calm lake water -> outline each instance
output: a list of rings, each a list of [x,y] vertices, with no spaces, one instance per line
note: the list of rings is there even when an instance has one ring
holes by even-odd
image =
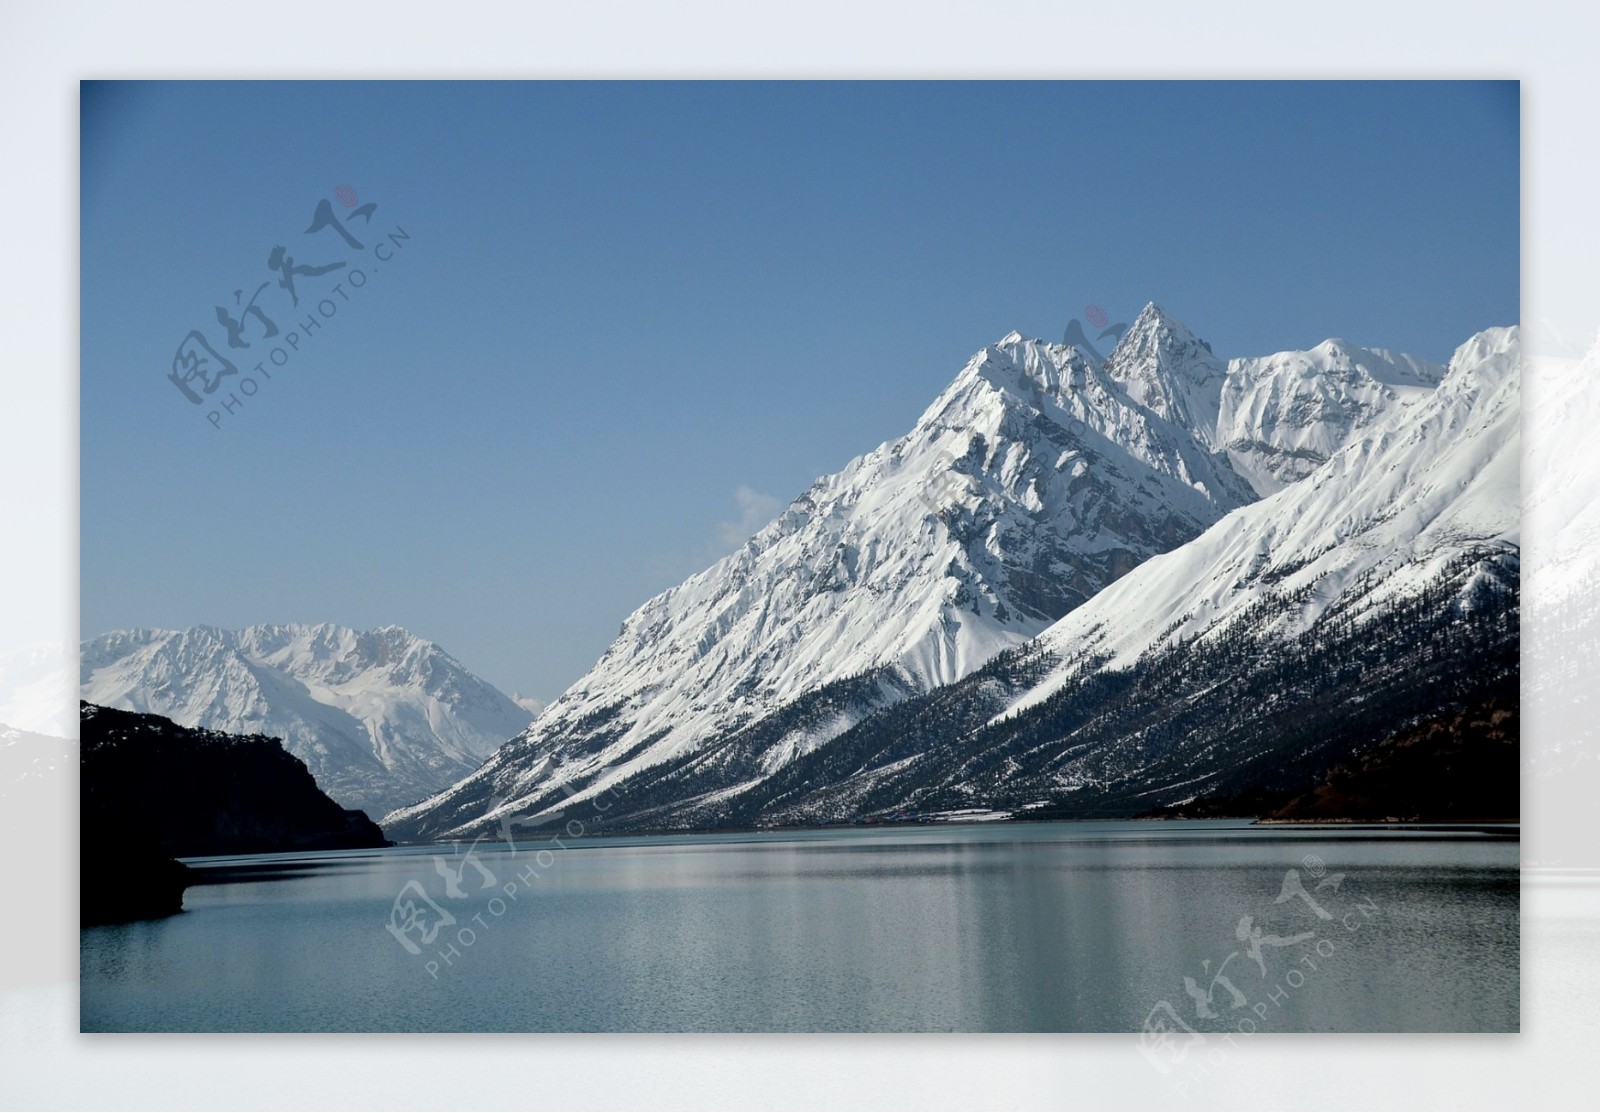
[[[84,1031],[1135,1031],[1180,1020],[1197,1031],[1515,1031],[1519,1023],[1519,894],[1517,829],[1260,828],[1232,821],[1003,824],[623,839],[478,844],[475,866],[445,847],[195,860],[205,882],[187,891],[183,915],[81,932],[81,1026]]]

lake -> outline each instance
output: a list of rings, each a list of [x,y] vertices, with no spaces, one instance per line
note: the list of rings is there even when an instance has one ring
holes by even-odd
[[[570,838],[438,847],[191,860],[203,881],[186,892],[184,913],[164,919],[81,931],[81,1026],[84,1031],[1114,1031],[1119,1032],[1516,1031],[1519,1024],[1519,888],[1517,828],[1254,827],[1242,821],[987,823],[639,838]]]

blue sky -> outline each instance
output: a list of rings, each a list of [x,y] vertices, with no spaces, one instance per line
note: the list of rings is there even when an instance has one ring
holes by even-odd
[[[327,620],[363,627],[396,622],[436,641],[505,690],[550,699],[587,670],[634,607],[725,553],[775,505],[908,427],[972,353],[1010,330],[1054,338],[1091,302],[1123,321],[1155,299],[1228,357],[1308,347],[1331,335],[1442,360],[1473,331],[1519,318],[1519,103],[1516,83],[706,83],[278,83],[85,84],[82,93],[81,386],[82,629]],[[196,407],[167,379],[178,344],[194,328],[240,370]],[[281,331],[269,342],[257,318],[243,317],[245,349],[229,349],[214,312],[265,283],[257,303]],[[249,370],[326,299],[335,309],[267,379]],[[266,262],[281,244],[301,267],[345,262],[336,272],[296,276],[297,309]],[[214,424],[205,417],[247,377],[257,391]],[[305,234],[323,200],[361,249],[329,227]]]

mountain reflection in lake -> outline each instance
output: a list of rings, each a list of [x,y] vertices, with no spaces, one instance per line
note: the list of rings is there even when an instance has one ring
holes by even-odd
[[[189,890],[179,917],[82,931],[81,1022],[84,1031],[1136,1031],[1147,1025],[1236,1032],[1243,1017],[1261,1031],[1515,1031],[1519,1023],[1519,850],[1516,827],[1424,829],[1259,827],[1233,821],[997,824],[565,841],[565,849],[480,843],[472,861],[447,846],[195,861],[206,882]]]

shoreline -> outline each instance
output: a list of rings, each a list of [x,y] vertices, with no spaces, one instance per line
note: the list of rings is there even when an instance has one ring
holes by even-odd
[[[875,824],[840,824],[770,827],[736,827],[645,831],[597,832],[580,836],[569,836],[565,849],[585,844],[629,842],[639,845],[668,840],[737,836],[801,836],[853,831],[927,830],[952,827],[997,829],[1012,826],[1038,826],[1042,824],[1183,823],[1238,823],[1236,830],[1265,830],[1279,827],[1306,830],[1322,829],[1345,831],[1367,829],[1391,831],[1456,832],[1475,830],[1486,836],[1520,838],[1520,820],[1437,820],[1301,819],[1267,820],[1249,816],[1227,817],[1165,817],[1143,816],[1037,820],[969,820],[903,821]],[[188,864],[256,859],[269,856],[300,857],[302,852],[290,850],[250,855],[225,855],[182,858]],[[387,848],[361,848],[366,853],[388,849],[410,849],[461,846],[467,839],[394,842]],[[517,850],[539,846],[549,839],[516,839]],[[504,840],[496,840],[491,846],[504,847]]]

